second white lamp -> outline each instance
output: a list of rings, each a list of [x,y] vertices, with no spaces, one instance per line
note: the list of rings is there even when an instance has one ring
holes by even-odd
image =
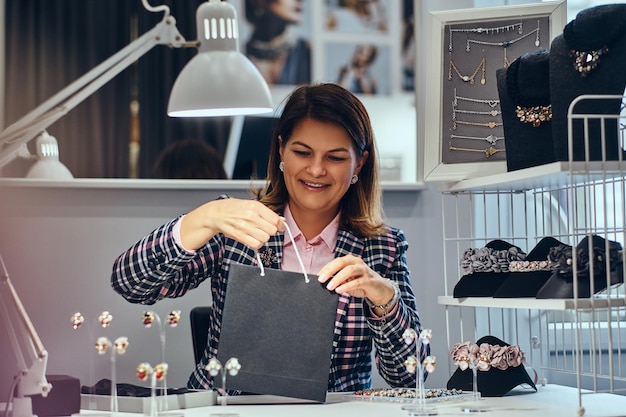
[[[236,12],[233,6],[219,0],[209,0],[198,7],[196,14],[198,44],[198,54],[182,69],[171,90],[167,112],[170,117],[201,117],[267,113],[272,111],[272,101],[269,87],[258,70],[239,50],[239,33]]]

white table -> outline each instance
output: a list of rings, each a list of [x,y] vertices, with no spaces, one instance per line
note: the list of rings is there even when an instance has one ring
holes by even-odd
[[[220,405],[187,409],[178,411],[170,410],[172,414],[182,415],[186,417],[209,417],[213,414],[229,413],[236,414],[241,417],[408,417],[408,412],[401,409],[404,403],[381,401],[346,400],[345,396],[332,393],[329,397],[329,402],[322,404],[303,403],[269,404],[258,404],[254,403],[265,396],[253,396],[231,397],[227,406]],[[463,412],[465,408],[472,406],[471,399],[446,401],[430,404],[442,416],[463,416],[474,415],[488,417],[502,416],[511,417],[523,416],[576,417],[578,413],[578,389],[554,385],[538,386],[538,393],[518,389],[503,397],[481,399],[479,405],[489,411],[477,413]],[[601,394],[585,393],[582,398],[586,417],[614,417],[626,415],[626,396],[611,394]],[[144,414],[120,413],[119,416],[139,416]],[[91,411],[85,411],[81,414],[89,415]]]

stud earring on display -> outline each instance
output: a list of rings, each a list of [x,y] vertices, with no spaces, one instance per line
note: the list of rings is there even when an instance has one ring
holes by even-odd
[[[284,172],[284,163],[282,160],[279,164],[279,168],[281,172]]]
[[[352,184],[356,184],[358,180],[358,176],[356,174],[352,176],[350,182]]]

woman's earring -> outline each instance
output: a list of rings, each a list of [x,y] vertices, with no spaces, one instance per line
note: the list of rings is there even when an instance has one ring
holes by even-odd
[[[281,172],[284,172],[284,163],[282,160],[279,164],[279,168]]]
[[[356,174],[352,176],[350,182],[352,184],[356,184],[358,180],[358,176]]]

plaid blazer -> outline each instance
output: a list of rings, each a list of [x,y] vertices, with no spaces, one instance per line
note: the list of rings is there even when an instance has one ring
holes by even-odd
[[[406,259],[408,245],[401,230],[390,228],[387,233],[370,238],[362,238],[344,230],[339,230],[335,253],[336,257],[351,254],[362,258],[367,265],[379,274],[397,283],[401,293],[401,299],[394,315],[384,320],[374,319],[364,298],[341,295],[338,305],[328,386],[329,391],[353,391],[371,388],[372,348],[375,352],[375,363],[380,374],[392,387],[415,387],[415,375],[407,372],[404,363],[409,356],[415,354],[415,344],[405,344],[402,335],[407,328],[421,329],[414,294],[411,287]],[[119,256],[114,262],[111,280],[113,289],[130,302],[144,304],[152,304],[166,297],[180,297],[207,279],[211,279],[212,303],[212,318],[207,347],[201,361],[195,368],[188,381],[188,388],[213,389],[213,382],[204,367],[210,358],[216,356],[230,263],[257,264],[255,250],[220,234],[216,235],[201,249],[194,254],[186,251],[177,245],[173,236],[173,227],[177,218],[150,233]],[[284,235],[278,232],[259,251],[265,267],[280,269]],[[428,352],[421,351],[422,359]]]

